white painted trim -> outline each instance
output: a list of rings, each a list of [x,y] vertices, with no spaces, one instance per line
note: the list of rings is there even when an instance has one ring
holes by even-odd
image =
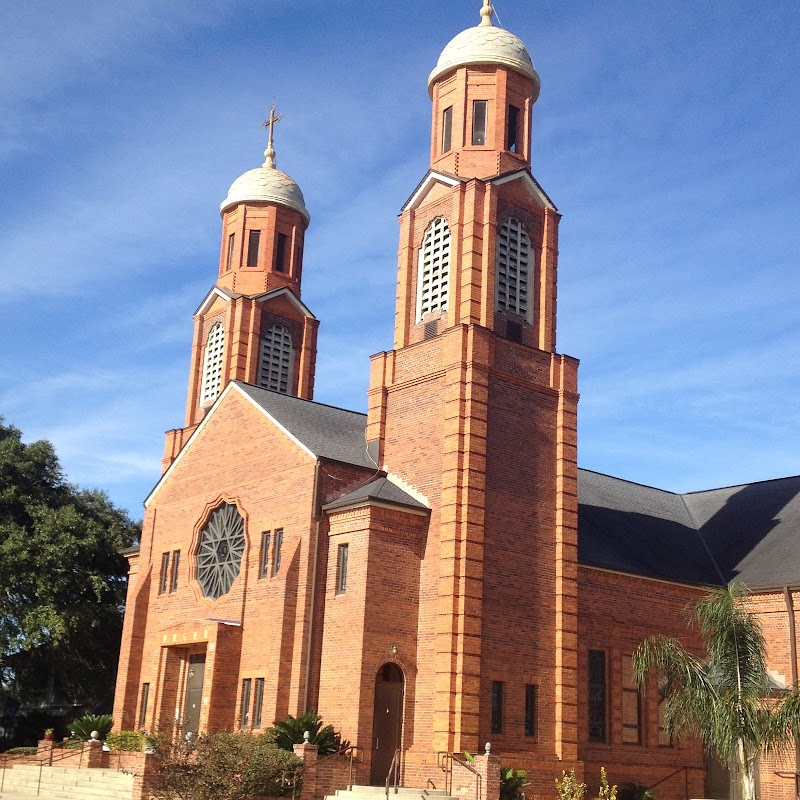
[[[402,212],[409,208],[418,208],[432,188],[434,184],[439,183],[452,187],[463,181],[437,172],[431,171],[412,195],[406,202],[402,208]]]
[[[529,192],[538,202],[541,207],[557,211],[556,208],[541,188],[526,170],[520,170],[492,180],[491,183],[498,186],[516,180],[523,180]]]
[[[216,286],[213,286],[208,293],[195,312],[194,316],[205,313],[210,306],[214,298],[219,297],[225,302],[230,302],[234,298]]]
[[[406,493],[408,494],[419,502],[425,505],[428,510],[431,506],[429,499],[422,493],[412,485],[397,475],[390,472],[384,467],[384,471],[388,480],[393,483]]]
[[[279,296],[284,295],[288,297],[290,301],[294,304],[298,311],[309,318],[316,319],[312,312],[304,305],[300,299],[296,297],[292,291],[285,287],[281,287],[261,295],[254,296],[254,299],[262,301],[270,300]]]

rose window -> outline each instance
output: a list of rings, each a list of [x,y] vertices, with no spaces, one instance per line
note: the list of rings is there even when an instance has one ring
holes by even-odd
[[[196,557],[197,579],[204,595],[215,600],[228,592],[240,571],[242,556],[245,548],[244,521],[235,505],[224,503],[211,513],[206,525],[201,532]]]

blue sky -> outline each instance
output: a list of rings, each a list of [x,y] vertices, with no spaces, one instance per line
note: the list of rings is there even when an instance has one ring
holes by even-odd
[[[0,26],[0,337],[0,413],[29,439],[53,440],[70,481],[103,489],[139,519],[142,500],[158,477],[164,430],[183,424],[193,312],[215,278],[220,236],[219,204],[236,176],[261,162],[266,136],[259,126],[274,98],[285,119],[276,127],[277,164],[299,182],[313,219],[306,240],[303,299],[321,320],[316,400],[364,411],[369,355],[392,346],[398,211],[427,169],[430,116],[426,79],[446,41],[478,20],[479,0],[376,2],[305,0],[127,0],[121,2],[43,0],[17,8]],[[800,324],[800,3],[792,2],[609,0],[497,0],[499,21],[526,42],[543,83],[534,114],[533,172],[561,211],[558,350],[580,358],[580,466],[680,492],[800,473]]]

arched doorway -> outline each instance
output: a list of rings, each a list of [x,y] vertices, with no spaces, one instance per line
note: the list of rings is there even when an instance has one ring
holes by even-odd
[[[399,749],[401,741],[404,692],[404,678],[402,670],[395,664],[387,663],[380,668],[376,677],[373,728],[371,777],[371,785],[383,785],[390,770],[395,751]]]

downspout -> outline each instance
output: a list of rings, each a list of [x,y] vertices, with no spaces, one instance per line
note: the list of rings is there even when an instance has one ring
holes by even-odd
[[[796,627],[792,595],[788,586],[784,586],[784,597],[787,611],[789,627],[789,640],[791,667],[791,678],[793,687],[797,689],[798,683],[797,652],[796,633]],[[796,738],[795,743],[795,796],[800,800],[800,762],[800,742]]]
[[[311,602],[309,618],[305,672],[305,680],[303,706],[303,713],[309,711],[309,698],[311,678],[312,652],[314,633],[317,576],[319,559],[319,547],[321,520],[320,475],[320,462],[318,458],[315,464],[313,491],[313,531],[314,531],[312,576],[311,589]],[[312,552],[311,546],[308,552]]]

